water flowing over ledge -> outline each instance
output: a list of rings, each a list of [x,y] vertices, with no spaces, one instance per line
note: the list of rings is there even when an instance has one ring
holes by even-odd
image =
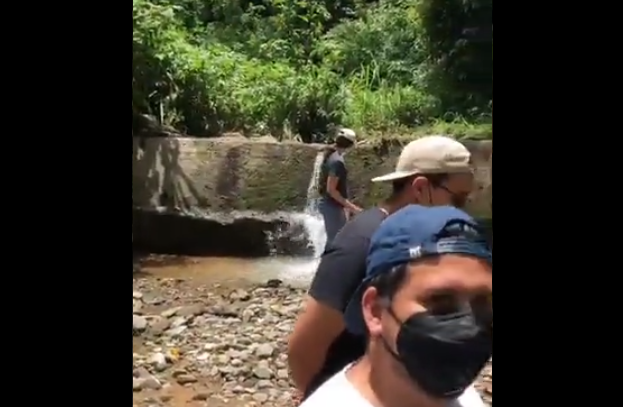
[[[313,257],[316,251],[315,244],[308,235],[307,228],[318,228],[313,224],[317,220],[304,214],[283,213],[263,214],[252,212],[209,213],[200,216],[196,213],[191,214],[181,212],[177,213],[166,210],[153,210],[133,209],[133,246],[135,250],[152,253],[203,256],[259,257],[274,255]]]
[[[320,257],[326,241],[323,222],[317,208],[317,190],[324,154],[318,152],[308,185],[306,210],[300,213],[280,212],[264,214],[251,211],[213,212],[205,212],[195,208],[183,210],[174,210],[164,207],[157,207],[151,210],[146,210],[137,208],[133,210],[133,245],[138,250],[154,253],[177,254],[206,256],[260,257],[274,255],[297,256],[314,259]]]
[[[274,260],[288,258],[288,273],[311,275],[324,248],[326,239],[322,218],[318,212],[318,184],[325,147],[290,143],[270,143],[236,139],[204,140],[181,138],[158,139],[134,140],[133,177],[133,248],[140,252],[197,256],[222,256],[242,258],[270,257]],[[373,184],[368,181],[378,174],[391,171],[401,147],[391,145],[387,148],[357,148],[348,155],[353,198],[364,207],[371,207],[388,195],[387,186]],[[491,218],[492,187],[491,182],[492,142],[466,144],[474,156],[477,184],[472,197],[470,212],[482,218]]]

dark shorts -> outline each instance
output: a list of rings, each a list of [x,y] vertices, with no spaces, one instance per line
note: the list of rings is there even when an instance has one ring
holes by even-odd
[[[326,245],[328,245],[346,223],[346,216],[344,210],[344,208],[328,200],[322,199],[319,203],[319,211],[323,217],[325,230],[327,237]]]

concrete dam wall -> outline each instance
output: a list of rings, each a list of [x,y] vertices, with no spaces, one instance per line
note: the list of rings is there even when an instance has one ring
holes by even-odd
[[[307,204],[307,191],[317,155],[327,146],[234,138],[203,139],[166,137],[162,138],[133,138],[133,241],[135,245],[162,252],[182,252],[188,254],[226,254],[231,252],[232,245],[240,248],[238,255],[265,255],[274,250],[290,254],[304,252],[303,243],[293,245],[290,233],[301,234],[300,229],[285,233],[291,226],[287,213],[302,212]],[[348,154],[349,184],[352,199],[363,207],[373,206],[389,194],[388,185],[370,183],[373,177],[392,171],[401,150],[400,143],[388,143],[377,147],[358,147]],[[476,187],[470,198],[468,211],[478,218],[492,218],[492,141],[465,142],[472,153],[476,172]],[[273,236],[282,236],[273,240],[271,248],[265,244],[267,232]]]

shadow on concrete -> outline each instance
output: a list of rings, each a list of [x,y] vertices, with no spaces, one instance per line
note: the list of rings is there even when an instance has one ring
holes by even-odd
[[[145,253],[174,254],[194,256],[216,256],[261,257],[273,254],[296,255],[309,255],[311,250],[306,239],[290,239],[286,232],[291,228],[289,221],[284,215],[267,216],[249,213],[238,216],[234,213],[225,216],[205,217],[189,215],[190,209],[225,206],[231,208],[240,179],[235,171],[219,170],[217,185],[217,195],[221,202],[214,206],[203,198],[179,163],[180,155],[180,144],[177,138],[160,134],[161,141],[156,148],[146,148],[142,138],[133,154],[133,186],[150,197],[158,196],[157,203],[152,202],[153,207],[143,208],[136,207],[133,199],[133,251]],[[239,168],[240,150],[232,147],[223,163],[230,168]],[[149,201],[142,196],[140,202]]]
[[[134,169],[137,173],[133,177],[133,184],[140,181],[142,185],[137,185],[139,190],[152,196],[158,194],[159,207],[174,209],[187,208],[191,205],[183,192],[185,188],[200,206],[208,206],[192,182],[179,165],[180,147],[178,139],[171,135],[164,133],[139,138],[138,148],[133,151]],[[146,149],[145,138],[157,138],[162,139],[157,148]]]
[[[240,176],[237,169],[241,168],[241,152],[239,147],[233,147],[227,150],[225,158],[221,163],[217,176],[216,189],[216,194],[220,200],[219,207],[227,208],[231,210],[241,209],[237,207],[238,200],[236,195],[239,190]]]

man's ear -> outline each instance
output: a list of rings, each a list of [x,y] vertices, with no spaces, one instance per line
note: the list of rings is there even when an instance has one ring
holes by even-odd
[[[381,304],[377,289],[374,287],[368,287],[363,294],[361,303],[363,316],[365,322],[370,336],[376,336],[380,335],[382,331],[381,318],[383,308]]]
[[[422,202],[426,201],[430,199],[429,195],[429,181],[425,177],[419,176],[415,176],[411,182],[411,187],[415,196],[418,202]]]
[[[422,176],[417,176],[415,177],[414,177],[411,183],[414,188],[420,190],[426,189],[429,183],[428,179]]]

